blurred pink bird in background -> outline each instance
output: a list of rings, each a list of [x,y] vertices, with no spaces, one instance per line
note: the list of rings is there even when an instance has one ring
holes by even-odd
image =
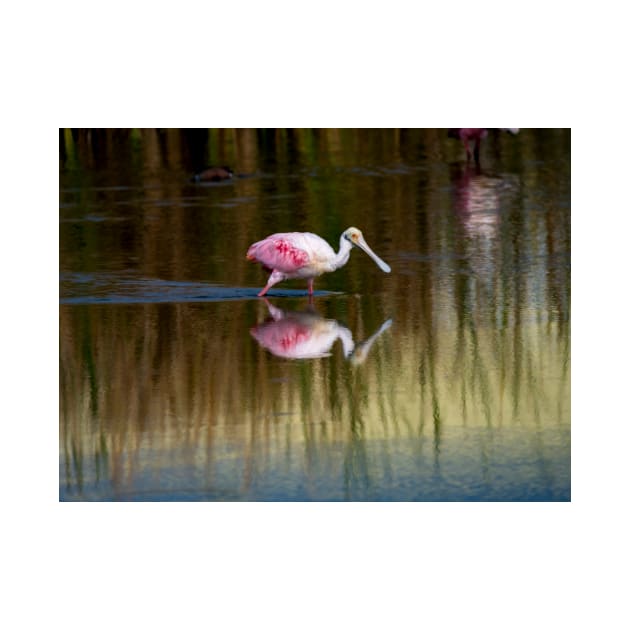
[[[346,264],[353,246],[359,247],[373,259],[382,271],[389,273],[392,269],[373,252],[366,242],[360,230],[351,226],[343,232],[340,238],[340,247],[337,254],[325,240],[315,234],[307,232],[275,233],[251,245],[247,253],[248,260],[260,263],[271,273],[266,285],[257,295],[263,297],[272,286],[286,279],[301,278],[308,280],[308,293],[312,296],[314,278],[337,269]]]
[[[480,158],[480,154],[479,156],[481,140],[487,137],[489,129],[475,128],[455,128],[453,129],[448,129],[448,137],[453,138],[460,139],[463,143],[466,150],[468,161],[474,155],[475,164],[479,164]],[[501,128],[498,130],[508,132],[513,135],[517,134],[519,132],[519,128]],[[472,154],[469,145],[469,141],[474,141],[474,148]]]

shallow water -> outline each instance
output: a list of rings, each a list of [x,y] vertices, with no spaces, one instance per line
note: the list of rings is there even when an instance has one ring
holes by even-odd
[[[518,137],[493,136],[483,145],[481,168],[467,164],[462,148],[441,130],[158,131],[62,133],[60,137],[60,500],[206,500],[515,501],[570,500],[570,132],[566,130],[522,130]],[[361,251],[354,250],[346,267],[317,279],[312,300],[303,281],[288,281],[271,288],[266,300],[256,297],[268,274],[244,259],[249,244],[275,231],[313,231],[337,248],[341,232],[351,224],[361,228],[368,243],[393,269],[386,275]],[[224,183],[193,184],[187,178],[206,163],[231,164],[238,176]]]

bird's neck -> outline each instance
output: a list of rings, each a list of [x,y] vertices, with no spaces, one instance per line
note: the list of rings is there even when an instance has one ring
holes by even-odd
[[[347,239],[342,236],[340,239],[340,247],[334,259],[332,260],[331,265],[332,270],[338,269],[346,264],[349,258],[352,246]]]

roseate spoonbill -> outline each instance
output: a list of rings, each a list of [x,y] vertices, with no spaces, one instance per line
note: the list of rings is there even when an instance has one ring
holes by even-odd
[[[448,137],[459,139],[463,142],[467,155],[467,159],[470,160],[471,156],[470,148],[468,142],[474,140],[474,149],[473,151],[475,163],[478,164],[480,159],[479,154],[481,140],[487,136],[489,129],[471,128],[458,128],[454,129],[448,129]],[[501,128],[500,131],[506,131],[513,135],[517,134],[519,132],[519,128]]]
[[[190,180],[194,182],[214,182],[221,181],[232,178],[234,174],[231,168],[225,166],[220,167],[209,167],[194,175]]]
[[[247,259],[261,263],[265,269],[272,272],[265,287],[257,294],[263,297],[272,286],[286,279],[303,278],[308,280],[308,293],[312,296],[314,278],[328,272],[334,271],[347,263],[353,246],[359,247],[373,259],[382,271],[389,273],[392,269],[373,252],[366,242],[360,230],[352,226],[343,232],[340,238],[340,247],[337,254],[325,240],[315,234],[307,232],[275,233],[251,245],[247,253]]]

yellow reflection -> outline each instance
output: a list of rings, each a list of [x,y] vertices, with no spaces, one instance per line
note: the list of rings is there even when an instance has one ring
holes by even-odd
[[[502,429],[525,431],[523,442],[509,447],[520,456],[543,464],[552,456],[545,440],[535,442],[541,431],[569,425],[570,391],[568,329],[555,323],[533,321],[502,329],[479,325],[467,316],[458,324],[441,326],[428,321],[418,329],[408,322],[392,327],[389,319],[361,344],[355,344],[350,328],[312,312],[288,312],[260,301],[272,318],[254,329],[255,340],[238,332],[252,319],[251,303],[232,305],[163,305],[61,308],[61,415],[60,434],[64,492],[79,497],[85,485],[122,496],[139,486],[163,490],[165,470],[185,477],[195,470],[203,487],[214,488],[228,467],[238,499],[251,490],[259,467],[289,461],[314,483],[321,475],[349,473],[357,482],[378,475],[387,461],[392,471],[445,457],[444,436],[453,430],[491,429],[496,437],[481,448],[469,443],[465,457],[480,465],[484,458],[503,457],[507,451],[492,453],[492,443],[499,444]],[[287,361],[271,353],[270,339],[295,340],[292,356],[310,357],[308,361]],[[347,311],[353,330],[374,329],[358,303]],[[411,450],[395,456],[397,440],[404,440]],[[334,352],[335,340],[341,340],[340,352]]]

